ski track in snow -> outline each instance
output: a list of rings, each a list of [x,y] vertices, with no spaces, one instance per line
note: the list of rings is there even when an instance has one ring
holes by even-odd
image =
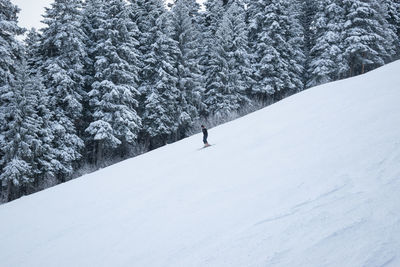
[[[295,214],[301,211],[301,208],[304,207],[314,204],[314,207],[316,204],[319,208],[321,206],[318,204],[319,200],[320,200],[338,191],[345,186],[343,185],[344,186],[339,186],[327,192],[322,194],[311,200],[307,200],[295,205],[289,212],[266,219],[255,224],[255,226],[265,223],[278,220]]]
[[[209,130],[209,142],[218,145],[198,150],[202,143],[202,134],[194,136],[69,182],[0,206],[0,267],[29,266],[207,266],[305,266],[330,266],[351,267],[400,266],[400,74],[400,60],[361,76],[312,88],[252,114]]]

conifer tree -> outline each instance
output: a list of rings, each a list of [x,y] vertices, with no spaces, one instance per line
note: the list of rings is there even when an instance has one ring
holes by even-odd
[[[57,167],[57,176],[62,183],[72,174],[73,169],[73,165],[81,156],[80,151],[83,146],[83,140],[76,134],[82,135],[84,129],[82,129],[82,100],[84,96],[84,63],[87,56],[84,44],[86,37],[82,29],[82,4],[80,0],[56,0],[51,7],[46,9],[43,22],[47,25],[43,30],[40,47],[41,59],[41,73],[43,73],[45,85],[48,91],[50,109],[51,109],[54,115],[53,121],[58,123],[53,127],[54,133],[54,145],[57,149],[57,159],[59,163]]]
[[[395,58],[400,58],[400,2],[395,0],[382,0],[384,5],[385,5],[385,17],[389,25],[390,30],[393,32],[393,41],[395,46],[397,57]]]
[[[304,55],[302,50],[303,44],[303,35],[302,28],[288,0],[279,0],[277,1],[255,1],[249,3],[249,12],[253,15],[250,22],[251,28],[251,44],[255,58],[254,68],[254,79],[257,85],[253,87],[254,94],[262,101],[270,101],[271,97],[278,101],[287,95],[297,92],[303,89],[302,77],[303,73]]]
[[[209,62],[211,59],[210,53],[213,48],[213,45],[216,39],[216,33],[220,25],[225,10],[221,0],[206,0],[204,3],[205,11],[200,15],[201,21],[200,27],[201,37],[201,63],[200,61],[202,67],[204,76],[207,76],[207,73]]]
[[[249,46],[249,38],[248,25],[246,22],[246,18],[245,1],[237,0],[236,2],[232,2],[227,10],[224,18],[223,27],[229,29],[224,33],[228,36],[224,36],[225,50],[228,51],[230,70],[230,75],[228,87],[230,86],[237,96],[240,105],[245,106],[251,103],[247,96],[251,96],[250,88],[252,83],[251,76],[252,72],[251,65],[253,58]],[[229,34],[230,31],[233,34]]]
[[[48,95],[48,91],[44,86],[42,76],[40,72],[40,35],[32,28],[25,39],[26,49],[26,71],[29,78],[27,78],[27,87],[28,94],[32,95],[35,101],[32,105],[34,112],[34,116],[39,126],[39,130],[36,134],[39,141],[35,143],[33,150],[33,160],[32,164],[35,169],[35,173],[33,185],[33,189],[34,191],[54,185],[57,181],[55,181],[55,176],[57,173],[57,168],[62,164],[55,158],[58,153],[56,146],[54,148],[54,138],[53,131],[57,126],[58,122],[52,121],[55,117],[48,107],[49,100]],[[30,88],[35,90],[29,90]]]
[[[13,5],[9,0],[0,0],[0,48],[2,52],[0,58],[0,92],[5,93],[10,90],[12,83],[15,79],[16,71],[23,54],[23,48],[22,43],[17,40],[17,36],[23,34],[24,30],[17,25],[17,15],[19,11],[18,7]],[[2,103],[0,99],[0,104]]]
[[[344,13],[342,8],[337,0],[323,0],[319,2],[318,1],[317,12],[313,19],[315,35],[314,34],[315,44],[311,49],[310,53],[309,80],[306,87],[310,87],[336,80],[340,78],[339,75],[342,69],[346,67],[343,63],[343,42],[342,35],[344,24]]]
[[[211,63],[214,68],[209,70],[209,74],[206,83],[206,89],[204,102],[207,106],[207,111],[218,118],[228,117],[229,115],[238,111],[243,107],[249,104],[249,100],[246,96],[246,90],[248,87],[248,78],[251,72],[250,67],[250,57],[248,53],[247,38],[248,34],[246,28],[244,12],[244,6],[241,4],[233,3],[228,9],[225,14],[218,30],[216,34],[217,38],[212,51],[212,58]]]
[[[153,149],[165,144],[170,140],[176,140],[180,114],[179,99],[181,95],[177,85],[178,81],[178,76],[176,66],[179,55],[178,43],[172,39],[172,31],[170,17],[166,10],[162,0],[137,0],[136,4],[138,11],[137,18],[137,22],[140,33],[139,44],[139,49],[141,53],[140,89],[141,97],[141,111],[143,122],[143,130],[141,134],[141,140],[149,149]]]
[[[3,123],[5,123],[2,134],[3,135],[1,148],[3,155],[0,165],[4,167],[0,176],[0,180],[7,184],[7,199],[12,200],[33,189],[34,181],[41,175],[45,176],[52,170],[44,168],[51,164],[51,158],[49,154],[41,153],[47,148],[43,147],[45,139],[43,133],[49,130],[43,122],[43,119],[38,112],[41,99],[40,95],[43,88],[39,80],[30,78],[26,62],[21,62],[18,67],[16,78],[14,83],[7,92],[3,92],[0,97],[3,101],[0,111],[2,115]]]
[[[315,30],[316,32],[315,18],[317,11],[318,2],[315,0],[297,0],[295,7],[298,7],[298,18],[302,27],[304,31],[304,38],[303,51],[305,58],[304,63],[304,67],[305,71],[303,77],[303,82],[307,88],[308,86],[307,84],[310,79],[310,75],[308,71],[310,68],[312,57],[310,56],[311,50],[315,45]]]
[[[178,0],[172,8],[171,19],[172,38],[178,43],[178,52],[176,60],[177,75],[178,79],[177,85],[180,92],[179,101],[179,112],[178,139],[182,138],[187,136],[187,132],[198,118],[199,115],[198,110],[201,106],[202,77],[199,65],[199,59],[200,48],[199,44],[200,38],[199,26],[197,22],[198,10],[198,3],[194,0]]]
[[[140,52],[140,62],[141,62],[139,75],[140,79],[140,85],[139,83],[140,90],[144,90],[147,86],[147,83],[153,83],[156,76],[157,67],[158,68],[154,59],[156,56],[154,52],[153,46],[156,41],[158,37],[158,29],[156,21],[160,18],[160,16],[166,12],[164,5],[162,0],[131,0],[132,4],[138,11],[136,15],[136,20],[140,34],[139,37],[139,43],[138,47]],[[143,99],[145,96],[143,94]]]
[[[221,22],[224,11],[223,1],[219,0],[208,0],[204,2],[205,10],[202,14],[201,19],[200,32],[201,30],[200,41],[200,46],[201,48],[199,52],[200,56],[200,66],[202,73],[205,90],[203,90],[203,103],[206,96],[204,94],[206,90],[207,84],[210,84],[216,71],[218,67],[216,66],[217,62],[215,56],[215,45],[217,42],[217,37],[216,35]],[[210,115],[210,111],[207,110],[207,105],[205,104],[200,107],[200,114],[204,117]]]
[[[155,68],[152,70],[152,74],[146,82],[144,87],[141,87],[145,97],[144,102],[144,111],[143,116],[144,130],[146,135],[149,139],[149,148],[152,149],[165,144],[172,137],[174,141],[178,128],[181,111],[180,103],[181,93],[178,88],[178,76],[176,67],[176,60],[179,54],[178,44],[170,37],[171,29],[170,23],[167,12],[157,17],[155,28],[155,36],[157,36],[151,49],[152,63]]]
[[[106,17],[104,10],[105,0],[86,0],[84,3],[83,12],[82,27],[87,37],[85,44],[87,55],[85,62],[85,67],[84,86],[85,96],[82,102],[83,108],[83,112],[82,116],[83,120],[83,128],[87,129],[94,120],[93,116],[94,112],[93,106],[90,105],[90,100],[89,93],[92,89],[92,85],[95,81],[96,77],[96,72],[95,65],[97,54],[97,46],[101,41],[105,42],[102,34],[104,31],[104,26],[106,23]],[[96,165],[97,155],[96,151],[97,147],[97,143],[89,133],[85,130],[84,134],[81,137],[85,144],[84,154],[83,157],[85,161]]]
[[[374,0],[360,1],[362,0],[343,0],[345,17],[344,32],[344,55],[348,64],[347,73],[343,73],[342,76],[348,77],[366,72],[375,68],[381,66],[393,56],[395,49],[392,30],[391,30],[385,17],[384,6],[382,6],[380,1]]]
[[[40,185],[48,182],[48,178],[53,176],[54,166],[58,163],[54,158],[54,151],[51,144],[53,138],[50,124],[48,120],[49,112],[46,106],[48,102],[45,96],[46,92],[42,84],[40,74],[37,69],[38,65],[31,66],[38,58],[38,34],[33,30],[29,33],[26,41],[27,46],[25,51],[23,45],[14,38],[24,31],[17,26],[16,16],[18,9],[7,1],[0,1],[1,6],[0,11],[4,12],[0,17],[2,21],[1,25],[8,27],[0,31],[1,43],[3,47],[2,51],[6,52],[0,60],[4,60],[1,65],[2,76],[0,94],[0,152],[1,156],[0,165],[0,179],[6,187],[4,194],[6,200],[12,200],[24,194],[36,191]],[[25,60],[25,56],[29,57],[30,64]]]
[[[105,2],[103,7],[96,11],[98,17],[101,13],[104,17],[97,18],[99,24],[94,26],[93,35],[96,42],[90,52],[91,57],[94,61],[94,70],[95,74],[89,95],[91,108],[93,113],[93,121],[86,130],[96,144],[96,162],[99,164],[103,162],[104,148],[119,148],[123,157],[127,152],[128,146],[135,143],[141,126],[141,120],[137,113],[138,101],[138,53],[136,49],[137,41],[134,37],[136,26],[129,18],[129,10],[124,0],[113,0]]]
[[[57,183],[56,176],[61,164],[57,158],[59,152],[54,145],[54,130],[57,126],[59,122],[53,121],[55,117],[51,110],[48,107],[48,100],[47,91],[43,84],[40,73],[35,74],[31,74],[37,72],[28,67],[33,90],[35,91],[30,94],[35,95],[35,102],[33,106],[35,112],[35,116],[38,126],[39,131],[37,133],[38,142],[35,143],[33,151],[34,152],[32,165],[34,166],[35,170],[33,189],[35,191],[49,187]]]
[[[12,113],[15,111],[9,109],[12,104],[10,103],[13,89],[16,85],[18,67],[20,66],[23,53],[23,45],[17,40],[17,36],[21,35],[25,30],[18,26],[18,20],[17,16],[19,11],[18,7],[14,5],[8,0],[0,0],[0,49],[1,53],[0,60],[0,173],[3,173],[0,177],[0,190],[1,194],[5,200],[11,200],[15,185],[19,182],[18,177],[13,182],[13,177],[9,177],[4,174],[7,171],[11,172],[9,161],[5,158],[10,157],[6,147],[8,143],[9,122],[8,113]],[[21,162],[22,167],[21,168],[23,172],[30,167]],[[17,162],[14,163],[17,167]]]

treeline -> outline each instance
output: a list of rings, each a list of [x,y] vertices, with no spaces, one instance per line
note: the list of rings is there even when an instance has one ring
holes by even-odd
[[[215,124],[274,102],[309,87],[363,73],[390,62],[399,56],[400,6],[396,0],[267,0],[260,1],[242,0],[207,0],[203,11],[195,0],[178,0],[167,9],[162,0],[57,0],[46,10],[43,22],[46,26],[38,32],[33,29],[26,34],[25,43],[17,39],[26,31],[17,25],[18,8],[8,0],[0,0],[0,185],[1,201],[8,201],[68,180],[79,175],[85,167],[94,170],[186,137],[197,131],[201,120]]]

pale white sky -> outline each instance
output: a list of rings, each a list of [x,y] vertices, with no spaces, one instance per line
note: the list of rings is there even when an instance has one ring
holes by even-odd
[[[11,2],[17,5],[21,10],[19,14],[19,22],[20,26],[27,28],[28,30],[33,27],[39,29],[43,27],[43,24],[41,24],[42,16],[45,10],[44,7],[49,7],[53,0],[11,0]],[[198,2],[204,2],[204,0],[198,0]],[[173,0],[167,0],[168,2]]]
[[[53,0],[11,0],[12,3],[17,5],[21,10],[19,14],[19,24],[24,27],[28,29],[34,27],[38,29],[44,26],[39,22],[42,20],[42,14],[44,14],[44,8],[45,6],[49,7]]]

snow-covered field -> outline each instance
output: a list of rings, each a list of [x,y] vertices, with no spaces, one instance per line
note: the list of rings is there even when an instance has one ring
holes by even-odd
[[[262,110],[209,131],[209,140],[214,146],[201,150],[202,138],[198,135],[61,185],[7,204],[0,207],[0,266],[239,266],[400,266],[400,62],[396,62],[365,75],[310,89]]]

